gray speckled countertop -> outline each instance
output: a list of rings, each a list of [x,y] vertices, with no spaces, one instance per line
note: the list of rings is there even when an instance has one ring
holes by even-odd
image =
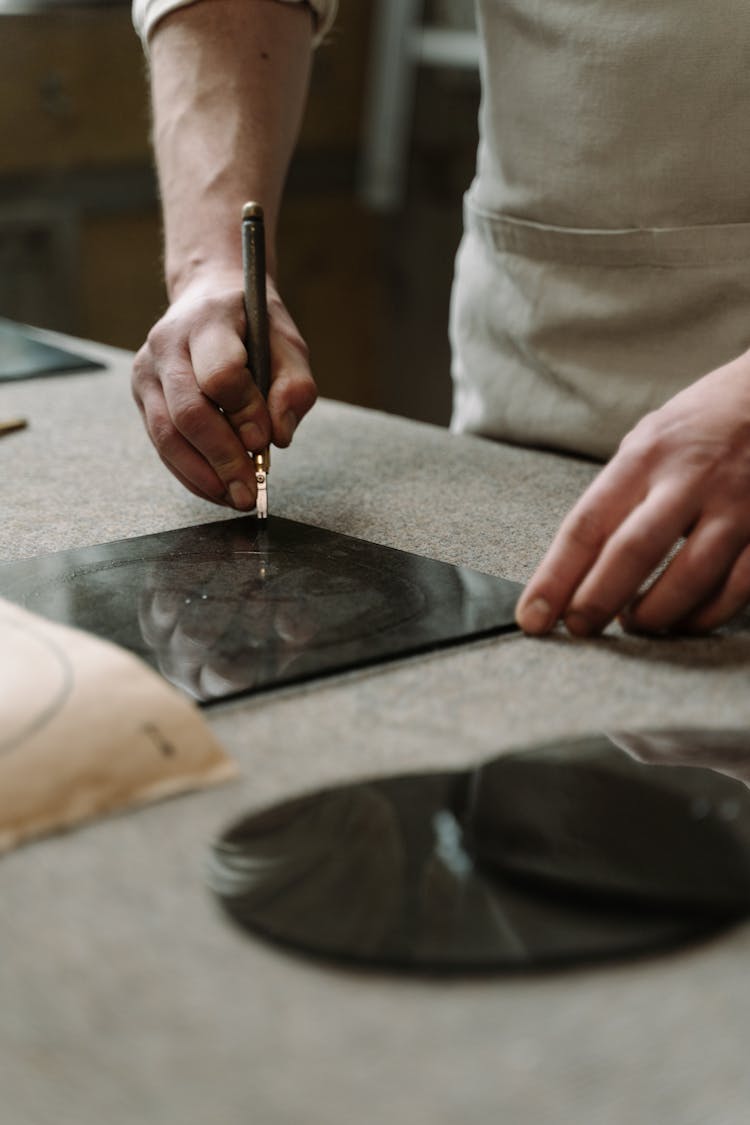
[[[749,1113],[750,925],[678,954],[563,974],[443,982],[337,971],[255,944],[220,922],[203,880],[207,841],[236,814],[322,783],[425,766],[464,764],[508,747],[604,727],[702,725],[750,727],[750,633],[741,630],[702,641],[649,641],[611,633],[597,642],[504,637],[211,709],[208,721],[245,771],[236,784],[155,806],[21,849],[0,862],[0,1120],[9,1125],[207,1125],[376,1125],[484,1125],[500,1123],[744,1125]],[[569,459],[450,436],[441,429],[323,401],[298,433],[293,449],[274,457],[273,510],[286,516],[523,581],[529,576],[563,514],[594,473],[591,466]],[[111,363],[110,371],[0,385],[0,417],[25,414],[31,427],[0,440],[0,559],[11,559],[227,517],[179,488],[151,452],[128,391],[129,355],[80,343]]]

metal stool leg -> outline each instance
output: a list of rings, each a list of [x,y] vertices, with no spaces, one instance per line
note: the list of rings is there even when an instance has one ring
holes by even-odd
[[[360,180],[360,193],[364,201],[375,210],[389,211],[398,207],[404,196],[408,147],[413,114],[417,64],[412,49],[413,34],[422,14],[423,0],[381,0],[376,26]]]

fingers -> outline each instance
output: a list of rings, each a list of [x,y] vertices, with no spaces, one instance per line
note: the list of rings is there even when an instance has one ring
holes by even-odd
[[[680,630],[687,633],[707,633],[727,623],[750,604],[750,544],[739,553],[723,585],[710,597],[704,600],[702,605],[678,621]]]
[[[275,292],[272,288],[269,297],[270,339],[272,362],[272,379],[267,405],[271,421],[273,440],[276,445],[283,448],[289,445],[300,422],[312,407],[317,399],[317,388],[310,369],[307,347],[288,313]]]
[[[518,604],[517,621],[528,634],[547,633],[561,617],[570,632],[583,637],[598,633],[618,614],[626,628],[657,633],[675,629],[705,631],[724,623],[749,603],[750,588],[750,352],[690,385],[640,421],[623,441],[618,452],[568,516]],[[677,554],[673,550],[682,537],[686,540]]]
[[[241,283],[202,286],[198,293],[184,293],[152,331],[134,363],[133,390],[150,437],[162,461],[186,488],[206,499],[247,511],[254,506],[257,489],[253,461],[247,454],[260,451],[273,441],[279,446],[288,446],[299,422],[314,403],[317,393],[309,366],[306,347],[271,283],[269,301],[272,380],[268,403],[264,401],[248,371],[244,339],[244,311]]]
[[[677,628],[684,632],[707,632],[730,620],[750,602],[750,512],[746,503],[727,502],[726,491],[721,502],[701,513],[701,505],[709,507],[695,481],[686,473],[677,484],[670,476],[650,488],[645,498],[633,504],[643,489],[642,485],[629,493],[620,474],[606,470],[565,520],[549,551],[522,596],[516,613],[519,626],[531,635],[544,634],[562,617],[569,632],[580,637],[599,634],[618,614],[626,630],[660,634]],[[684,535],[688,536],[681,550],[640,598],[638,593]]]
[[[720,598],[731,616],[741,608],[748,595],[736,578],[727,592],[728,585],[749,537],[739,520],[732,520],[727,517],[706,516],[699,521],[680,550],[663,573],[644,595],[628,608],[623,618],[623,624],[628,630],[655,633],[663,632],[697,614],[705,617],[707,604],[715,605]],[[732,591],[736,588],[739,599],[733,598]],[[714,627],[728,619],[716,620]]]
[[[219,503],[226,502],[243,511],[254,506],[256,488],[254,468],[236,431],[210,393],[235,408],[248,398],[241,385],[250,383],[244,363],[244,350],[237,334],[237,302],[208,300],[176,303],[152,331],[134,363],[133,390],[144,417],[147,431],[161,459],[181,482],[203,497]]]
[[[253,379],[249,377],[246,352],[233,326],[216,322],[191,342],[191,358],[201,392],[220,407],[248,452],[256,452],[273,443],[280,447],[289,446],[298,424],[316,402],[317,390],[310,368],[307,346],[269,280],[269,337],[271,364],[271,382],[267,403],[262,397]],[[217,365],[216,356],[221,356],[221,365]]]
[[[134,396],[141,411],[147,432],[158,454],[165,465],[187,489],[202,498],[218,504],[229,502],[222,482],[204,459],[190,445],[176,428],[169,414],[161,387],[155,383],[147,383],[142,390],[136,386],[134,373]]]
[[[143,396],[143,407],[148,431],[161,458],[178,478],[189,483],[200,494],[216,502],[227,501],[240,510],[248,510],[254,506],[256,486],[253,466],[238,436],[227,419],[213,402],[202,393],[198,385],[188,355],[174,351],[162,358],[167,373],[160,382],[152,381]]]
[[[636,471],[626,464],[621,473],[612,473],[612,465],[604,470],[564,520],[551,546],[519,600],[516,616],[519,626],[529,635],[540,635],[549,631],[564,614],[573,595],[593,566],[616,528],[641,501],[646,490]]]
[[[209,466],[221,483],[223,493],[237,509],[246,510],[254,506],[256,490],[254,467],[242,442],[228,419],[220,410],[201,390],[188,365],[182,370],[175,364],[172,369],[174,376],[163,381],[164,397],[169,416],[179,434],[185,441],[190,451],[190,461],[195,452]],[[188,453],[175,442],[172,462],[184,475],[189,477]]]
[[[565,625],[571,633],[578,636],[588,636],[600,633],[636,596],[641,587],[668,554],[682,534],[696,518],[696,501],[689,495],[676,497],[672,487],[663,486],[654,490],[645,501],[636,507],[610,537],[600,555],[576,590],[564,611]]]
[[[191,335],[189,346],[190,359],[196,383],[203,396],[220,409],[246,452],[256,452],[268,445],[271,439],[271,427],[265,402],[248,372],[246,351],[239,334],[241,330],[227,320],[215,319],[205,324]]]

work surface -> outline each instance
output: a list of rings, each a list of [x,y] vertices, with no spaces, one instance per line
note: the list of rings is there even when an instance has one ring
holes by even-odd
[[[706,945],[636,962],[545,975],[442,980],[359,973],[305,961],[245,937],[222,918],[204,883],[208,842],[237,815],[322,784],[424,767],[460,765],[541,739],[611,727],[704,725],[750,728],[750,631],[691,641],[649,641],[612,632],[600,640],[500,638],[210,709],[207,721],[244,770],[242,780],[28,846],[0,860],[0,1119],[10,1125],[133,1125],[249,1125],[452,1125],[490,1122],[744,1124],[750,1111],[747,1041],[750,1034],[750,923]],[[575,460],[506,447],[323,401],[301,428],[292,449],[275,457],[270,501],[277,514],[522,581],[528,578],[563,515],[595,470]],[[27,415],[30,428],[0,440],[1,560],[219,519],[227,516],[180,489],[151,452],[128,391],[129,356],[90,345],[88,353],[111,360],[111,371],[0,385],[0,416]]]

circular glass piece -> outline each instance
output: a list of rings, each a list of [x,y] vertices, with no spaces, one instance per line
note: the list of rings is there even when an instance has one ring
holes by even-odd
[[[530,968],[641,953],[682,943],[720,929],[750,912],[750,794],[741,778],[750,774],[750,741],[746,732],[689,731],[599,735],[501,756],[470,770],[386,778],[324,790],[240,820],[213,845],[209,882],[228,914],[247,930],[308,953],[368,964],[415,969],[455,971]]]

